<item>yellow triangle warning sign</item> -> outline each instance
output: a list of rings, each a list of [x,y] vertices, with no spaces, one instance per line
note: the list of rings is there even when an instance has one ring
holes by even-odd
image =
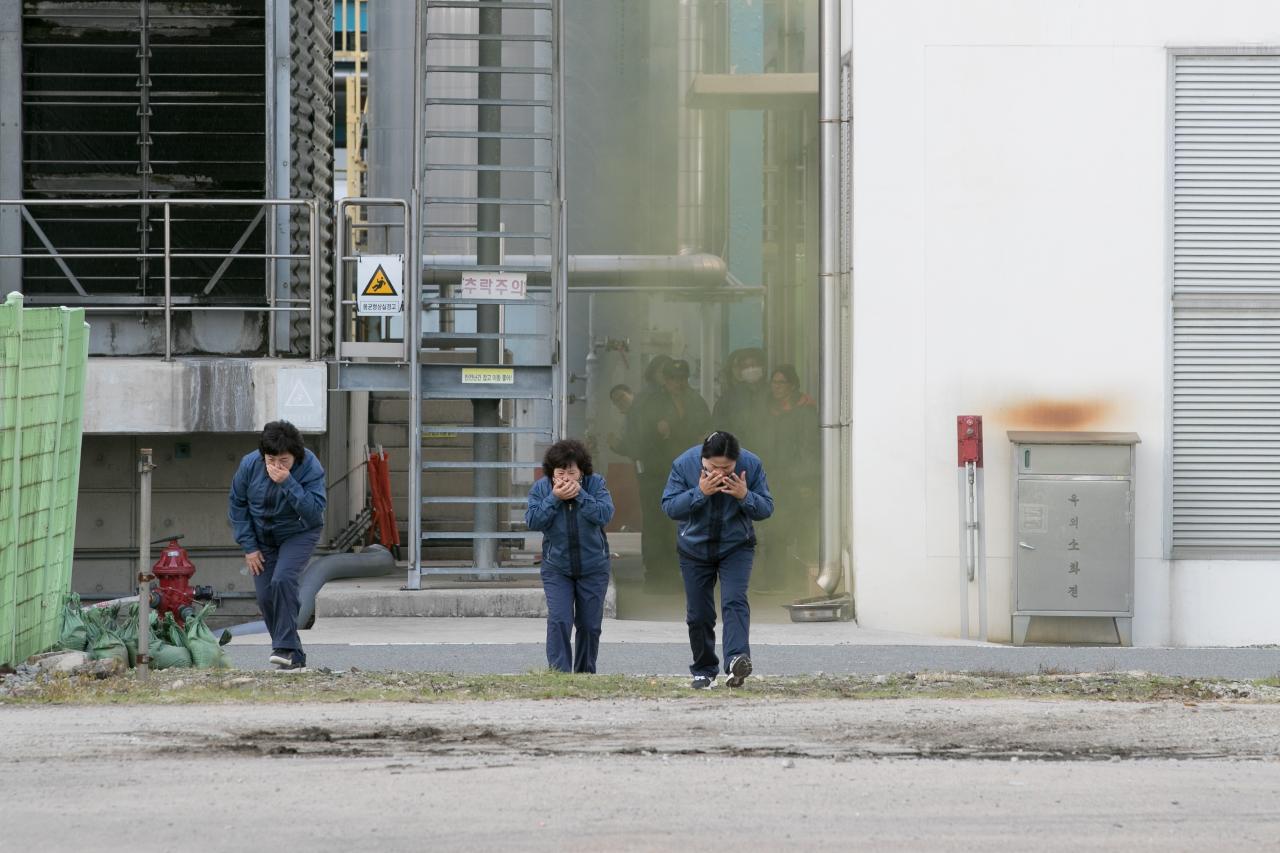
[[[394,296],[398,295],[390,279],[381,265],[378,265],[362,292],[361,296]]]

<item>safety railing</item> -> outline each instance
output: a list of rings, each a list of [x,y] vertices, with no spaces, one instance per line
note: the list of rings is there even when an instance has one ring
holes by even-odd
[[[6,261],[53,261],[75,292],[64,295],[28,294],[27,304],[57,303],[85,309],[86,313],[121,312],[163,313],[165,361],[173,358],[173,317],[175,313],[234,311],[267,314],[273,321],[278,314],[308,314],[310,319],[309,360],[321,360],[321,252],[319,201],[312,199],[149,199],[64,198],[0,200],[0,221],[16,210],[45,251],[0,251],[0,269]],[[142,208],[141,215],[155,209],[161,212],[162,243],[157,249],[148,246],[95,249],[58,249],[32,213],[31,209],[56,208]],[[172,234],[174,211],[202,207],[257,208],[236,243],[227,251],[175,251]],[[162,264],[163,295],[95,294],[87,290],[72,270],[72,261],[106,259],[136,260],[141,268],[155,260]],[[261,299],[209,297],[233,262],[259,260],[265,263],[265,291]],[[174,294],[174,261],[220,260],[218,267],[196,294]],[[289,242],[288,218],[294,209],[305,209],[308,222],[306,253],[278,252],[279,242]],[[307,265],[308,295],[306,299],[281,295],[281,283],[288,281],[290,261]],[[244,247],[263,220],[267,222],[265,230],[265,252],[244,252]],[[277,323],[268,321],[268,357],[279,356]],[[0,234],[0,246],[5,245],[4,234]]]
[[[398,243],[406,259],[406,268],[409,264],[409,244],[413,236],[410,229],[411,213],[409,205],[404,200],[392,198],[347,198],[339,201],[336,234],[336,262],[334,266],[334,356],[340,362],[358,358],[380,358],[406,362],[410,361],[409,338],[401,332],[397,341],[393,339],[388,318],[362,318],[358,316],[358,277],[347,275],[348,265],[358,262],[361,254],[352,252],[359,248],[377,248],[373,244],[380,243],[384,250]],[[405,306],[413,305],[420,292],[408,276],[404,276]],[[384,221],[368,221],[373,210],[398,211],[398,218],[375,217]]]

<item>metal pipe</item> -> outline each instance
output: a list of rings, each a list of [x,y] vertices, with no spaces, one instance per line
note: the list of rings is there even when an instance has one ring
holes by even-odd
[[[408,445],[409,467],[407,479],[408,561],[406,589],[420,590],[422,564],[422,518],[421,485],[422,471],[421,406],[421,372],[420,367],[423,276],[418,272],[422,269],[422,193],[424,148],[423,69],[425,16],[421,3],[414,2],[414,36],[412,89],[413,99],[412,179],[409,191],[409,228],[405,236],[407,268],[410,274],[405,276],[405,344],[410,376]]]
[[[564,23],[563,0],[554,0],[552,11],[552,84],[554,151],[556,160],[554,167],[554,202],[552,213],[556,217],[553,285],[558,303],[557,322],[558,361],[560,369],[557,375],[559,407],[555,435],[557,439],[566,437],[568,428],[568,372],[564,349],[568,340],[568,290],[567,217],[565,181],[565,88],[563,57],[564,43]]]
[[[171,244],[171,209],[169,204],[166,200],[163,207],[164,225],[164,335],[164,361],[172,361],[172,307]]]
[[[151,507],[151,473],[154,467],[151,448],[141,448],[139,452],[140,496],[139,521],[139,560],[137,577],[139,612],[138,650],[136,660],[138,678],[144,680],[149,679],[149,644],[150,626],[149,621],[150,575]]]
[[[335,312],[332,356],[336,360],[341,360],[341,345],[346,336],[347,326],[343,316],[344,296],[343,291],[346,265],[348,260],[346,256],[346,237],[348,233],[349,223],[347,212],[349,206],[347,198],[338,201],[338,207],[335,240],[334,275],[334,304]]]
[[[310,329],[310,339],[308,357],[311,361],[319,360],[322,356],[320,349],[321,344],[322,302],[320,283],[321,250],[320,241],[319,201],[311,198],[308,202],[309,220],[309,235],[311,254],[309,269]],[[337,317],[335,317],[335,339],[337,336]]]
[[[502,9],[482,8],[478,12],[479,20],[478,67],[499,69],[502,63]],[[497,565],[497,539],[476,537],[473,541],[473,566],[478,571],[488,571]],[[500,424],[498,399],[472,399],[473,423],[479,427],[496,428]],[[501,237],[476,237],[477,260],[480,265],[497,267],[503,263]],[[477,198],[492,199],[501,197],[501,170],[481,169],[476,172]],[[475,433],[472,438],[474,460],[486,462],[498,462],[498,441],[495,433]],[[501,205],[483,202],[476,206],[477,232],[500,233]],[[501,138],[486,137],[477,140],[477,166],[497,166],[502,164]],[[498,506],[493,503],[480,503],[474,507],[474,530],[479,533],[490,533],[498,530]],[[477,96],[483,100],[500,100],[502,96],[502,75],[496,71],[477,73]],[[481,105],[477,107],[477,130],[483,134],[496,134],[502,131],[501,106]],[[478,497],[497,496],[498,470],[490,468],[477,468],[473,473],[473,494]],[[496,335],[499,331],[499,306],[481,305],[476,308],[476,330],[479,334]],[[498,339],[480,339],[476,345],[476,364],[495,365],[501,362]]]
[[[699,16],[701,0],[680,0],[677,27],[677,69],[676,74],[678,99],[677,118],[677,187],[676,238],[679,253],[684,254],[700,251],[704,248],[703,220],[704,184],[704,111],[689,106],[689,96],[695,76],[702,70],[702,36]]]
[[[305,631],[314,625],[316,596],[325,583],[338,579],[386,576],[395,570],[395,558],[384,547],[374,544],[359,552],[330,554],[314,557],[301,573],[298,592],[299,606],[297,626]],[[268,632],[264,621],[259,620],[231,627],[228,632],[234,637]]]
[[[267,0],[268,69],[265,84],[269,97],[268,120],[266,124],[266,139],[268,147],[267,194],[279,199],[288,199],[290,194],[291,148],[291,78],[292,66],[290,36],[290,0]],[[273,206],[271,220],[271,254],[279,254],[281,245],[291,248],[290,228],[293,210],[287,206],[283,211]],[[276,258],[270,265],[268,304],[274,307],[281,295],[290,292],[290,265],[288,260]],[[273,358],[278,357],[281,337],[288,343],[289,318],[279,319],[271,316],[268,323],[268,355]]]
[[[23,193],[23,157],[15,155],[22,150],[23,138],[22,82],[23,60],[22,36],[23,18],[22,0],[0,0],[0,82],[0,114],[5,118],[0,124],[0,151],[15,153],[0,158],[0,197],[13,198]],[[22,209],[0,205],[0,252],[6,253],[0,256],[0,280],[6,283],[6,289],[22,289],[23,264],[21,259],[11,259],[12,255],[22,251]]]
[[[575,283],[606,287],[612,285],[651,286],[655,289],[678,282],[685,288],[718,288],[726,284],[728,277],[727,265],[722,258],[705,252],[677,255],[574,255],[566,257],[564,265],[567,285],[577,291]],[[476,265],[476,256],[467,254],[434,254],[423,256],[423,282],[429,285],[456,284],[460,274],[457,268]],[[511,269],[555,266],[552,255],[507,255],[503,262]],[[532,271],[528,273],[530,285],[549,286],[554,275]]]
[[[0,206],[23,206],[27,207],[44,206],[154,206],[157,200],[131,199],[75,198],[42,199],[28,198],[8,198],[0,200]],[[175,198],[164,200],[173,206],[223,206],[256,207],[265,205],[274,207],[302,205],[306,203],[306,199],[278,198],[251,199],[206,198]]]
[[[842,453],[842,378],[845,366],[841,364],[840,223],[840,142],[841,128],[840,91],[840,0],[821,0],[819,25],[820,59],[820,137],[819,144],[820,190],[819,283],[820,325],[819,329],[820,385],[819,411],[821,432],[821,521],[818,585],[829,594],[834,593],[843,577],[841,558],[843,532],[849,519],[842,517],[844,477]]]
[[[140,177],[139,197],[145,200],[150,198],[152,173],[150,150],[152,143],[150,136],[150,94],[151,90],[150,69],[151,51],[150,47],[149,0],[141,0],[139,7],[139,78],[138,82],[139,96],[138,116],[139,120],[139,134],[137,143],[139,150],[139,165],[137,170]],[[142,293],[146,293],[149,277],[149,265],[145,257],[150,245],[150,208],[145,205],[139,208],[139,247],[142,253],[138,290]],[[169,247],[166,236],[166,252]]]

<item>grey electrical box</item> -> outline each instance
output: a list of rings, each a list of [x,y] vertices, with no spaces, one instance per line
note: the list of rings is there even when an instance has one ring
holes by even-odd
[[[1033,616],[1113,617],[1120,645],[1131,645],[1134,579],[1134,449],[1140,438],[1132,433],[1009,431],[1008,436],[1013,446],[1013,594],[1012,637],[1014,645],[1023,645]]]

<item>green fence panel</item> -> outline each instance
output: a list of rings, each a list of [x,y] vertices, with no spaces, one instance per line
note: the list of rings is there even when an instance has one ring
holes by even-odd
[[[76,514],[88,332],[82,309],[47,308],[23,309],[21,295],[13,293],[0,308],[0,348],[4,354],[0,372],[0,510],[0,663],[14,663],[54,645],[58,640],[62,602],[70,588]]]

